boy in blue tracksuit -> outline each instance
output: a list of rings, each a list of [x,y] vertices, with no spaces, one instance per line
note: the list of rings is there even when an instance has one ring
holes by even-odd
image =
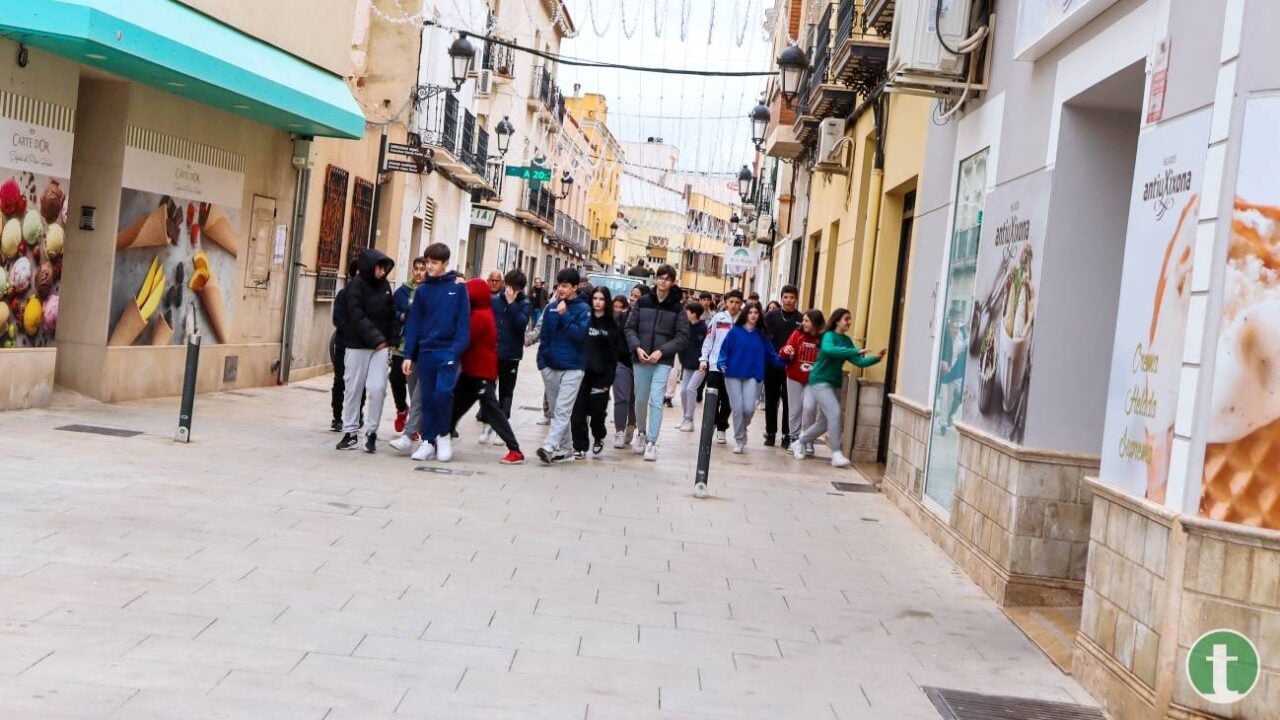
[[[544,379],[547,400],[554,413],[546,439],[536,453],[544,463],[562,462],[573,458],[570,433],[572,413],[583,378],[586,365],[585,341],[590,325],[590,308],[578,293],[581,280],[578,271],[571,268],[560,271],[557,276],[556,297],[543,313],[537,363]]]
[[[441,243],[433,243],[426,249],[427,277],[415,292],[414,300],[409,310],[405,341],[404,374],[417,373],[422,411],[421,429],[422,443],[412,456],[415,461],[435,459],[445,463],[452,458],[450,431],[453,393],[460,371],[460,359],[470,342],[470,303],[464,287],[458,284],[456,272],[447,270],[450,253],[449,247]]]

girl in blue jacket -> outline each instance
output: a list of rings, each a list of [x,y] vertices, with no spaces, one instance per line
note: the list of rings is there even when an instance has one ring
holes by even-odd
[[[735,440],[734,453],[739,454],[744,453],[750,423],[757,405],[758,386],[764,382],[766,362],[778,367],[784,367],[769,338],[760,327],[763,315],[760,304],[749,302],[739,315],[734,326],[722,344],[718,363],[725,375],[725,384],[731,409]]]

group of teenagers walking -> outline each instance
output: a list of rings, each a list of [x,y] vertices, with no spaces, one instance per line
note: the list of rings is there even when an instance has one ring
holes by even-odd
[[[630,448],[647,461],[656,461],[664,413],[678,384],[682,415],[679,431],[693,432],[695,411],[706,387],[716,389],[716,444],[725,445],[732,420],[734,454],[746,451],[750,426],[762,394],[766,412],[765,445],[790,449],[798,460],[814,454],[814,442],[828,433],[833,467],[850,464],[840,449],[840,391],[845,362],[867,368],[885,356],[859,349],[847,335],[852,315],[841,307],[828,318],[819,310],[799,311],[797,288],[787,285],[767,312],[757,301],[745,302],[740,290],[726,292],[718,309],[708,293],[686,299],[671,265],[657,267],[652,286],[636,285],[627,297],[612,297],[608,287],[585,284],[576,269],[560,270],[549,293],[539,284],[526,295],[527,278],[518,270],[467,281],[448,269],[450,249],[438,242],[413,261],[412,278],[393,292],[388,279],[394,261],[375,249],[365,250],[349,268],[348,283],[335,299],[333,430],[344,432],[338,450],[362,448],[373,454],[388,383],[396,404],[396,437],[389,445],[419,461],[450,461],[458,422],[478,403],[478,419],[486,425],[479,440],[506,445],[505,465],[526,461],[509,423],[515,387],[527,343],[537,343],[537,365],[544,383],[542,424],[548,430],[535,455],[547,465],[603,455],[608,431],[609,399],[613,398],[614,449]],[[529,294],[542,306],[536,316]]]

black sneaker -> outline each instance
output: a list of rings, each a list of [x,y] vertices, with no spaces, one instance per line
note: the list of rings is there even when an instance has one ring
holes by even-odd
[[[332,420],[330,428],[332,432],[341,432],[343,427],[342,420],[336,418]]]
[[[666,397],[663,401],[663,406],[667,408],[673,408],[673,398]]]
[[[764,441],[764,446],[769,447],[774,447],[776,444],[776,437],[773,435],[766,435]]]
[[[369,433],[366,439],[365,446],[365,452],[372,454],[376,452],[376,433]]]
[[[336,446],[336,449],[341,450],[350,450],[356,448],[359,443],[358,435],[355,433],[345,433],[340,441]]]
[[[785,450],[789,449],[791,444],[791,440],[789,436],[784,435],[781,442],[781,447]]]
[[[546,464],[551,464],[554,462],[552,453],[545,448],[539,447],[536,452],[539,459]]]
[[[559,449],[550,454],[551,460],[554,463],[560,463],[569,462],[578,459],[578,454],[564,449]]]
[[[592,454],[599,456],[603,451],[604,445],[603,440],[597,438],[594,442],[592,449]]]
[[[573,454],[574,459],[579,460],[585,459],[586,455],[586,451],[579,450],[575,450]]]

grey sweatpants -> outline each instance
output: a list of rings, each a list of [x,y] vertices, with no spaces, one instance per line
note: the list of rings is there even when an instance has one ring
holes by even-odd
[[[343,429],[345,433],[355,433],[361,430],[359,423],[361,396],[364,392],[367,405],[364,415],[364,434],[376,433],[380,423],[387,390],[390,348],[379,350],[346,348],[344,356],[344,382]]]
[[[628,426],[636,426],[636,420],[634,404],[634,381],[633,368],[619,362],[616,369],[616,376],[613,388],[614,423],[616,432],[624,432]]]
[[[698,390],[706,374],[702,370],[695,368],[693,369],[685,369],[681,387],[681,405],[683,413],[683,420],[690,423],[694,422],[697,403],[697,396]]]
[[[828,384],[809,385],[804,397],[804,413],[809,414],[820,410],[823,415],[806,428],[797,441],[804,443],[812,443],[825,432],[828,434],[828,440],[833,452],[839,452],[841,448],[841,412],[839,400],[833,387]]]
[[[422,412],[422,400],[417,390],[418,384],[418,374],[416,370],[406,377],[410,409],[403,434],[411,435],[421,432]]]
[[[551,450],[564,449],[572,451],[571,434],[571,422],[572,414],[584,375],[584,370],[557,370],[550,368],[543,368],[542,373],[544,381],[547,400],[552,410],[552,417],[548,433],[541,447]]]
[[[805,406],[806,389],[807,385],[789,378],[786,381],[786,389],[788,397],[788,412],[789,426],[791,433],[790,439],[794,443],[803,431],[814,423],[816,408]]]
[[[746,445],[749,426],[757,407],[758,395],[758,382],[753,378],[735,378],[725,377],[725,384],[730,405],[735,439],[737,443]]]

